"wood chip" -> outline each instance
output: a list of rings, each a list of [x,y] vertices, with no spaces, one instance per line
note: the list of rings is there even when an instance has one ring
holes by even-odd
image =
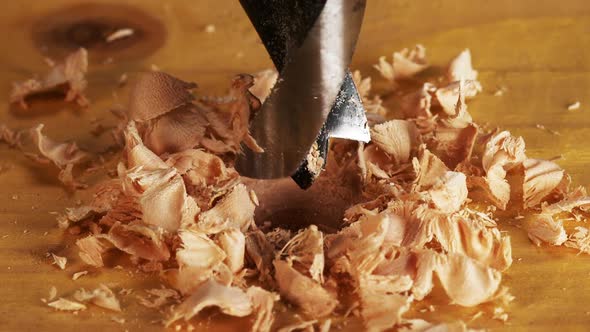
[[[88,271],[79,271],[81,272],[77,272],[72,275],[72,280],[74,280],[74,281],[79,279],[79,278],[88,274]]]
[[[59,298],[58,300],[48,303],[48,307],[49,306],[56,309],[56,310],[65,311],[79,311],[84,310],[87,308],[84,304],[63,298]]]
[[[51,254],[51,255],[53,259],[53,264],[57,266],[62,270],[64,270],[66,266],[67,262],[67,258],[65,257],[58,256],[52,253]]]
[[[568,105],[567,108],[568,111],[579,110],[581,106],[581,103],[578,101],[577,101],[573,103]]]

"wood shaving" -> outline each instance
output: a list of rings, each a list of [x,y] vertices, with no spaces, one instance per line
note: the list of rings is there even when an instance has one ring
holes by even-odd
[[[58,256],[52,253],[51,254],[51,255],[53,259],[53,264],[57,266],[62,270],[64,270],[66,267],[67,262],[67,258],[65,257]]]
[[[32,78],[22,82],[17,83],[13,83],[13,88],[10,97],[10,102],[19,104],[21,108],[28,109],[27,99],[34,96],[45,94],[56,91],[62,92],[65,96],[65,101],[70,103],[74,101],[82,107],[88,106],[89,103],[84,94],[87,84],[85,77],[88,65],[87,52],[83,47],[66,57],[63,63],[57,64],[50,63],[50,70],[43,79]]]
[[[203,309],[210,306],[216,306],[224,313],[232,316],[243,317],[252,313],[252,303],[248,295],[238,288],[221,285],[213,280],[209,280],[203,284],[181,304],[173,310],[171,318],[165,324],[169,326],[179,319],[189,320]]]
[[[567,235],[562,222],[558,220],[557,221],[550,215],[546,214],[542,214],[537,216],[532,220],[527,223],[528,236],[534,244],[538,246],[542,243],[548,243],[554,245],[562,245],[567,239]]]
[[[567,110],[570,111],[579,110],[581,106],[581,103],[579,101],[575,101],[577,102],[572,103],[567,106]]]
[[[52,301],[57,295],[57,288],[55,286],[51,286],[49,293],[49,298],[48,296],[47,301]]]
[[[108,246],[104,242],[101,237],[95,236],[89,236],[77,240],[76,243],[79,249],[79,256],[83,262],[89,265],[96,267],[100,267],[104,266],[102,254],[108,250]]]
[[[59,298],[58,300],[48,303],[47,305],[57,310],[64,311],[75,311],[73,312],[85,310],[87,308],[84,304],[63,298]]]
[[[565,173],[558,165],[550,161],[539,160],[535,159],[527,159],[523,162],[524,174],[523,195],[524,209],[539,205],[562,181]]]
[[[577,226],[574,232],[570,234],[568,240],[564,244],[565,246],[579,250],[580,253],[585,253],[590,254],[590,233],[587,227]]]
[[[477,78],[478,72],[473,69],[471,61],[471,53],[469,49],[465,49],[457,56],[451,61],[448,69],[447,76],[448,80],[451,82],[463,80],[476,80]]]
[[[270,94],[274,85],[275,85],[278,78],[278,72],[273,69],[267,69],[254,74],[254,81],[252,87],[249,88],[249,90],[255,97],[259,99],[262,104]]]
[[[256,286],[248,287],[247,293],[253,305],[253,309],[256,314],[255,320],[252,326],[252,331],[261,332],[270,332],[275,318],[274,309],[275,302],[279,301],[280,299],[279,295],[273,292],[268,291]]]
[[[79,271],[81,272],[77,272],[72,275],[72,280],[77,280],[83,276],[87,275],[88,273],[88,271]]]
[[[330,293],[317,282],[311,278],[299,272],[288,262],[280,260],[275,260],[274,265],[275,271],[275,276],[278,286],[280,294],[288,300],[300,307],[302,311],[311,317],[323,317],[329,315],[334,309],[338,303],[335,295]]]
[[[121,307],[119,301],[116,297],[112,290],[105,285],[100,285],[100,287],[92,291],[87,291],[83,288],[79,289],[74,293],[74,297],[77,301],[84,302],[89,302],[100,307],[114,311],[121,311]]]
[[[426,48],[418,43],[412,50],[406,48],[398,52],[394,52],[393,54],[391,63],[387,62],[386,58],[383,56],[379,58],[379,63],[373,67],[385,78],[390,81],[407,79],[426,69],[428,67],[428,63],[426,59]]]
[[[212,152],[220,154],[227,153],[236,153],[240,151],[242,142],[255,152],[263,152],[248,132],[248,125],[253,115],[260,107],[260,101],[248,91],[253,85],[254,77],[247,75],[240,75],[233,79],[231,88],[227,98],[207,99],[203,98],[193,103],[195,98],[189,91],[197,86],[192,83],[188,83],[161,72],[145,73],[138,81],[131,92],[129,114],[130,118],[142,124],[140,132],[146,146],[158,154],[179,152],[192,148],[204,148]]]
[[[85,185],[75,180],[73,174],[73,167],[86,161],[90,158],[90,154],[80,149],[75,142],[66,142],[62,143],[54,141],[42,133],[44,125],[40,124],[30,130],[30,134],[33,140],[37,153],[27,153],[26,155],[40,164],[52,163],[60,170],[58,178],[67,188],[77,189],[86,187]]]

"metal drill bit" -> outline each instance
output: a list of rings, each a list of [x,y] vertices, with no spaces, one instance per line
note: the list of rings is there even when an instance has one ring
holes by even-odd
[[[238,157],[236,166],[242,175],[255,178],[277,178],[291,176],[300,187],[308,188],[319,174],[317,169],[308,167],[307,157],[315,141],[322,168],[326,160],[330,136],[368,142],[370,138],[364,109],[348,68],[360,29],[365,6],[365,0],[239,0],[258,33],[279,73],[276,85],[251,124],[251,134],[266,151],[258,154],[248,151]]]

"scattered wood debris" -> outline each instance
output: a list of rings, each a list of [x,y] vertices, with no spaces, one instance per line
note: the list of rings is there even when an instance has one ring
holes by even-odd
[[[82,262],[97,268],[103,267],[111,253],[127,255],[139,271],[159,272],[168,287],[145,290],[147,296],[137,295],[140,304],[167,313],[164,325],[181,329],[180,320],[188,322],[208,307],[229,316],[251,317],[253,331],[330,330],[341,308],[360,319],[367,330],[380,331],[396,328],[405,331],[468,330],[464,321],[437,324],[404,318],[409,310],[438,288],[453,304],[469,308],[492,302],[496,307],[493,319],[508,320],[504,307],[514,298],[502,284],[503,273],[513,264],[510,235],[498,229],[497,212],[516,206],[528,215],[513,219],[525,228],[534,244],[564,245],[588,252],[588,230],[581,228],[569,235],[563,226],[563,214],[579,215],[590,210],[590,199],[582,189],[570,190],[568,174],[552,161],[527,158],[524,139],[506,131],[486,129],[477,125],[468,111],[468,101],[482,91],[468,48],[452,59],[443,78],[435,83],[420,81],[420,73],[428,67],[424,46],[418,45],[413,49],[394,53],[391,64],[382,57],[376,67],[381,75],[399,87],[411,78],[414,90],[393,95],[403,108],[403,118],[388,118],[379,96],[370,96],[371,80],[353,74],[364,102],[371,106],[371,144],[335,143],[329,152],[338,162],[325,170],[325,179],[340,184],[347,172],[355,175],[364,199],[347,210],[333,232],[322,232],[321,221],[293,232],[255,219],[255,209],[265,204],[260,195],[245,186],[231,160],[245,146],[258,153],[263,152],[248,132],[248,125],[276,79],[276,71],[266,71],[255,76],[239,75],[233,80],[227,98],[201,98],[191,92],[197,86],[156,70],[143,75],[132,89],[127,115],[121,116],[120,137],[124,146],[121,160],[111,179],[94,187],[91,201],[66,210],[59,218],[60,226],[82,236],[75,242]],[[118,299],[110,288],[103,285],[93,291],[79,290],[73,295],[77,302],[62,299],[50,303],[65,310],[84,310],[86,302],[115,311],[122,311]],[[42,125],[36,132],[42,156],[64,170],[83,154],[76,146],[52,142],[41,135]],[[302,315],[296,322],[281,327],[275,320],[278,301],[293,307]],[[432,305],[423,309],[425,315],[436,310]],[[118,295],[129,295],[132,291],[120,290]],[[482,316],[481,310],[471,320]]]
[[[82,302],[89,302],[100,307],[111,310],[116,311],[121,311],[121,307],[118,300],[110,288],[105,285],[100,285],[100,287],[92,291],[87,291],[83,288],[79,289],[74,293],[74,297],[77,301]]]

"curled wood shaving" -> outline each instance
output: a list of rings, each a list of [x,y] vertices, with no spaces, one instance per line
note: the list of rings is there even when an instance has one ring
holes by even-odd
[[[179,268],[170,272],[170,280],[173,286],[184,294],[190,293],[203,282],[210,278],[214,274],[216,269],[223,263],[226,258],[225,252],[212,240],[203,233],[186,230],[179,233],[183,245],[176,251],[176,258]]]
[[[556,164],[550,161],[547,161],[535,159],[527,159],[523,162],[524,172],[523,197],[524,209],[534,207],[540,204],[561,182],[564,176],[564,171]]]
[[[88,65],[87,52],[84,48],[80,49],[70,54],[65,58],[64,62],[56,65],[51,63],[50,70],[43,79],[32,78],[22,82],[17,83],[13,83],[13,88],[10,97],[10,102],[19,104],[21,108],[28,109],[27,99],[33,96],[56,91],[63,92],[65,96],[65,101],[70,102],[74,101],[84,108],[89,103],[84,94],[87,84],[85,77]]]
[[[273,311],[275,302],[279,301],[280,298],[278,294],[268,291],[256,286],[252,286],[247,289],[246,293],[249,297],[252,303],[253,309],[256,315],[253,325],[251,330],[255,332],[270,332],[275,318],[275,315]]]
[[[238,288],[226,286],[220,284],[213,280],[208,280],[193,292],[186,300],[173,310],[172,315],[166,323],[167,327],[179,319],[189,320],[203,309],[212,306],[218,307],[220,311],[228,315],[240,317],[248,316],[252,313],[253,309],[252,303],[247,294]]]
[[[89,302],[100,307],[114,311],[121,312],[121,307],[119,301],[114,294],[111,289],[104,285],[100,285],[100,287],[92,291],[86,291],[83,287],[74,293],[74,297],[77,301],[84,302]]]
[[[177,108],[192,102],[195,98],[190,92],[190,90],[196,88],[196,84],[182,81],[172,76],[162,72],[150,72],[142,74],[133,88],[130,97],[129,111],[128,113],[131,119],[140,122],[147,121],[170,112]]]
[[[240,230],[236,228],[230,228],[225,230],[218,234],[217,238],[220,248],[225,252],[226,256],[225,263],[233,273],[236,273],[243,269],[244,264],[245,250],[245,243],[246,239],[244,234]]]
[[[318,230],[317,226],[313,225],[301,231],[288,241],[278,254],[278,256],[285,258],[299,271],[309,276],[314,280],[321,284],[324,282],[323,274],[324,266],[324,253],[323,249],[324,245],[323,237],[323,233]]]
[[[382,331],[391,328],[395,325],[400,322],[403,314],[408,311],[413,300],[413,296],[407,296],[398,294],[396,288],[392,289],[388,282],[385,282],[372,278],[368,280],[363,279],[370,284],[363,283],[360,290],[361,310],[361,315],[364,321],[367,331]]]
[[[400,164],[408,161],[410,157],[412,150],[418,145],[419,139],[418,131],[414,124],[408,121],[400,120],[393,120],[374,126],[371,131],[372,142],[391,157],[395,163]]]
[[[280,260],[275,260],[273,265],[275,269],[275,278],[277,282],[280,294],[286,299],[301,308],[304,313],[311,317],[323,317],[329,315],[334,309],[338,303],[336,297],[321,286],[321,284],[297,271],[290,263]]]
[[[444,87],[436,89],[435,95],[438,103],[442,108],[442,109],[447,115],[454,116],[458,115],[457,106],[461,102],[463,107],[465,104],[465,99],[474,98],[482,89],[481,85],[478,81],[470,80],[459,80],[461,81],[454,82]]]
[[[261,103],[265,101],[268,96],[270,95],[272,88],[275,84],[278,78],[278,72],[273,69],[267,69],[254,74],[254,81],[253,85],[249,90],[255,97],[259,99]]]
[[[31,135],[41,156],[52,162],[59,168],[63,168],[69,164],[76,164],[83,161],[89,157],[87,153],[79,149],[76,143],[59,143],[52,140],[42,133],[44,125],[40,124],[31,130]]]
[[[501,273],[472,259],[462,255],[456,254],[450,254],[446,256],[441,256],[441,261],[435,269],[440,281],[448,296],[453,302],[462,306],[473,306],[491,300],[498,289],[501,281]]]
[[[195,88],[194,84],[184,82],[164,73],[147,73],[135,84],[131,98],[129,114],[131,119],[142,123],[141,135],[146,146],[158,154],[180,152],[190,148],[201,147],[215,153],[238,153],[242,142],[252,150],[256,152],[263,152],[249,134],[248,129],[249,122],[260,106],[260,102],[249,90],[253,84],[253,77],[248,75],[239,75],[232,80],[232,84],[228,97],[221,99],[209,99],[203,98],[193,103],[194,97],[187,89]]]
[[[563,244],[567,247],[573,248],[579,250],[580,253],[586,253],[590,254],[590,233],[587,227],[577,226],[574,232],[569,235],[568,240]]]
[[[385,57],[380,57],[378,64],[374,66],[384,78],[391,81],[407,79],[422,71],[428,67],[428,63],[426,59],[426,51],[423,45],[418,44],[412,49],[404,49],[399,52],[394,52],[392,58],[392,63],[387,62]]]
[[[79,164],[86,161],[90,158],[90,154],[80,149],[75,142],[61,143],[55,141],[49,138],[42,133],[44,125],[40,124],[29,131],[38,153],[28,153],[27,156],[42,164],[51,162],[59,168],[60,172],[58,178],[63,184],[70,188],[76,189],[85,187],[85,185],[76,181],[73,176],[73,169],[74,165]]]
[[[527,223],[528,236],[534,244],[538,246],[543,242],[555,245],[562,245],[567,239],[567,235],[562,222],[558,220],[556,221],[550,214],[542,214],[535,217]]]
[[[83,276],[87,275],[88,273],[88,271],[81,271],[74,273],[72,276],[72,280],[77,280]]]
[[[105,244],[102,237],[94,236],[90,236],[76,240],[76,244],[79,249],[79,255],[83,262],[89,265],[96,267],[100,267],[104,266],[102,255],[104,253],[108,250],[109,246]]]

